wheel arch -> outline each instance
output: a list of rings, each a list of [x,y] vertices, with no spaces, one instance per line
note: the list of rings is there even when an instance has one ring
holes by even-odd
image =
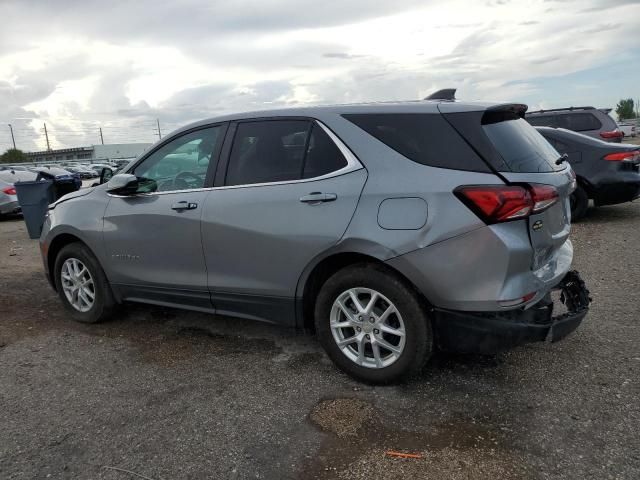
[[[595,189],[591,182],[590,182],[584,177],[580,175],[579,174],[576,178],[577,183],[584,189],[590,199],[594,199],[593,198],[595,194]]]
[[[54,275],[55,261],[60,251],[67,245],[74,243],[81,243],[97,258],[94,252],[88,244],[75,234],[67,232],[62,232],[54,237],[50,242],[47,251],[46,261],[51,285],[57,291]]]
[[[296,299],[296,325],[307,330],[314,330],[314,317],[315,301],[320,290],[326,281],[336,272],[351,265],[363,263],[376,264],[401,278],[418,296],[428,309],[431,305],[423,293],[402,273],[385,262],[388,258],[383,259],[371,254],[358,251],[335,251],[327,253],[310,265],[301,277],[298,285]]]

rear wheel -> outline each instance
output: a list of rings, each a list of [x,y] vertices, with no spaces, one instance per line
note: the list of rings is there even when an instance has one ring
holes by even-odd
[[[87,323],[96,323],[107,319],[113,311],[115,303],[111,290],[105,275],[97,260],[90,250],[83,243],[71,243],[61,249],[56,259],[54,269],[54,277],[57,291],[67,310],[76,321]]]
[[[585,190],[578,184],[575,191],[571,195],[570,200],[572,219],[572,221],[576,221],[582,219],[586,214],[588,207],[589,198]]]
[[[324,284],[317,298],[315,313],[316,331],[321,344],[329,356],[340,369],[357,379],[374,383],[387,383],[396,381],[420,370],[431,355],[433,340],[430,323],[421,300],[406,282],[394,273],[375,264],[362,264],[343,269],[335,274]]]

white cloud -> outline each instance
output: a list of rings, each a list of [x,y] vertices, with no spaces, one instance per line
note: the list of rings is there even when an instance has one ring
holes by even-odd
[[[538,78],[551,78],[598,67],[628,52],[633,57],[640,34],[634,19],[640,17],[640,3],[610,0],[477,2],[457,0],[447,2],[347,0],[321,3],[295,0],[181,1],[102,2],[72,0],[49,2],[7,0],[0,5],[0,16],[6,20],[0,33],[0,122],[17,124],[17,141],[27,149],[45,147],[40,125],[46,120],[56,147],[96,142],[96,130],[101,124],[114,141],[152,140],[155,117],[170,130],[187,121],[224,112],[305,103],[345,102],[421,98],[437,88],[457,86],[461,97],[471,99],[533,99],[533,105],[571,103],[572,99],[541,89]],[[586,96],[597,82],[584,81],[574,89]],[[9,136],[0,126],[0,151],[8,146]],[[602,17],[603,10],[616,13],[609,20]],[[607,102],[615,102],[618,91]]]

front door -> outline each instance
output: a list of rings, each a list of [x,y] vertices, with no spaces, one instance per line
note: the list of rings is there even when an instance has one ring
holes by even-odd
[[[140,162],[129,172],[141,179],[141,185],[155,185],[155,191],[149,192],[142,187],[138,194],[124,197],[111,196],[104,218],[104,240],[109,266],[109,278],[125,299],[161,304],[185,306],[211,310],[211,304],[207,288],[207,276],[201,241],[200,224],[204,203],[208,192],[205,188],[209,171],[215,168],[215,160],[224,135],[224,126],[212,126],[181,135],[161,146]]]

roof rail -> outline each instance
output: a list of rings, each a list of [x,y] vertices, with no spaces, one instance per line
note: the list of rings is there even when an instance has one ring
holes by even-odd
[[[447,100],[451,101],[455,100],[455,93],[457,89],[453,88],[445,88],[447,89],[442,89],[435,92],[424,98],[424,100]]]
[[[596,109],[592,106],[588,106],[576,107],[571,106],[573,107],[559,108],[547,109],[543,109],[536,111],[531,111],[526,113],[528,114],[539,113],[556,112],[563,111],[584,110],[591,110]]]

